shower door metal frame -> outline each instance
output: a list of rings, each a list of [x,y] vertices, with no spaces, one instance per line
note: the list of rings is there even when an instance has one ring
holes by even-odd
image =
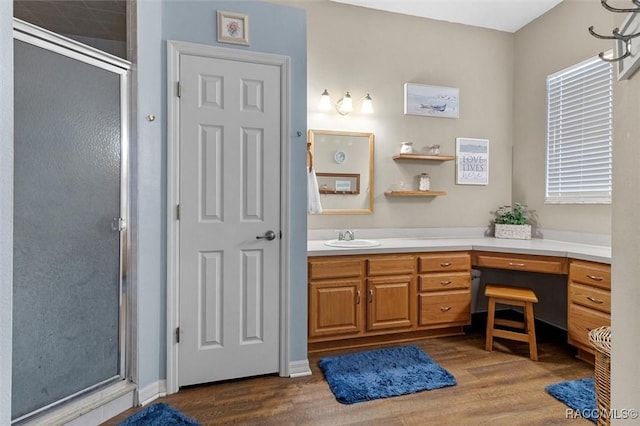
[[[82,397],[98,389],[111,398],[115,395],[132,391],[132,386],[119,386],[123,381],[132,382],[132,371],[134,371],[135,348],[132,337],[135,327],[132,314],[135,304],[135,297],[129,272],[133,260],[131,223],[130,194],[131,171],[130,166],[130,107],[131,63],[125,60],[16,18],[13,18],[13,39],[18,40],[116,74],[120,76],[120,99],[121,147],[120,182],[120,215],[124,225],[120,231],[120,255],[119,263],[120,267],[119,316],[119,337],[118,341],[119,357],[119,370],[117,375],[18,418],[12,420],[12,424],[19,424],[38,415],[47,413],[67,402],[78,400],[82,405]],[[108,389],[109,385],[114,385],[118,388]]]

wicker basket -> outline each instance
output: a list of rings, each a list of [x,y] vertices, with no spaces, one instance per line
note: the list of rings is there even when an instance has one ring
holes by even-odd
[[[605,326],[594,329],[589,332],[589,340],[596,350],[595,357],[595,376],[596,398],[597,402],[596,407],[599,415],[597,425],[610,425],[609,415],[610,401],[610,365],[611,343],[611,334],[609,326]]]
[[[495,238],[514,239],[531,239],[531,225],[528,224],[524,225],[498,224],[495,224],[495,232],[494,234]]]

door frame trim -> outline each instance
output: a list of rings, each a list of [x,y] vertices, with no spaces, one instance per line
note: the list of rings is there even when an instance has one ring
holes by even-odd
[[[289,176],[290,128],[290,109],[289,105],[290,87],[290,58],[285,56],[192,43],[168,40],[167,45],[167,296],[167,331],[166,335],[167,363],[166,389],[168,394],[179,391],[179,353],[174,331],[179,325],[179,224],[176,207],[179,203],[179,120],[180,108],[177,93],[177,84],[179,80],[180,54],[276,66],[280,68],[281,84],[281,139],[280,143],[281,159],[281,187],[280,224],[283,237],[280,243],[280,289],[279,336],[280,340],[279,375],[287,378],[290,374],[290,326],[289,322],[290,302],[290,255],[289,234],[291,227],[289,209],[290,180]]]

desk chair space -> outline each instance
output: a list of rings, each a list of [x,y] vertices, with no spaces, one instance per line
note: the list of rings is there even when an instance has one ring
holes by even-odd
[[[531,289],[519,287],[501,285],[487,284],[485,288],[485,296],[489,298],[488,303],[488,311],[485,350],[492,351],[494,337],[509,339],[529,343],[530,358],[537,362],[537,350],[534,319],[533,304],[538,302],[537,296]],[[495,318],[495,310],[496,304],[500,304],[523,307],[524,313],[524,322]],[[495,328],[496,325],[525,330],[525,332],[517,332]]]

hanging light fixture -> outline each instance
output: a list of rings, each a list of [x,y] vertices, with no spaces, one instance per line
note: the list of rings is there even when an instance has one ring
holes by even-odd
[[[319,105],[319,109],[325,111],[330,110],[333,105],[337,112],[342,115],[347,115],[354,111],[354,102],[349,91],[347,91],[343,97],[334,104],[326,88],[321,95]],[[364,114],[369,114],[373,113],[373,109],[372,98],[368,92],[367,95],[357,101],[361,103],[360,112]]]

